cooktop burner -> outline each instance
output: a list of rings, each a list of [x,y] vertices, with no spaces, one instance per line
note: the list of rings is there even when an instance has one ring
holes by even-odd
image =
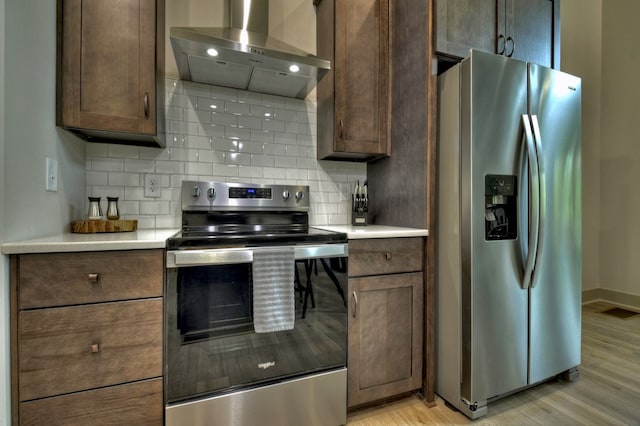
[[[292,185],[276,185],[183,181],[181,195],[182,203],[182,230],[167,241],[167,249],[192,249],[216,246],[245,246],[328,243],[347,243],[346,234],[309,227],[308,212],[310,206],[308,186]]]
[[[194,249],[221,246],[232,247],[241,246],[246,247],[255,246],[299,244],[332,243],[346,243],[347,239],[346,234],[310,227],[304,232],[251,233],[236,233],[224,234],[201,232],[180,231],[172,237],[167,240],[167,250],[186,249]]]

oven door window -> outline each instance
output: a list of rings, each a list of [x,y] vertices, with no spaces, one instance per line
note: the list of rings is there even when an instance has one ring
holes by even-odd
[[[252,326],[251,268],[251,264],[239,264],[222,266],[200,266],[184,268],[180,268],[177,273],[177,326],[182,345],[200,340],[207,339],[249,330]]]
[[[346,262],[346,257],[295,260],[295,320],[293,329],[270,333],[256,333],[253,328],[252,263],[171,268],[167,270],[167,286],[166,303],[167,307],[166,348],[167,352],[166,395],[168,403],[180,402],[341,367],[346,366],[347,320],[345,294],[347,289]]]

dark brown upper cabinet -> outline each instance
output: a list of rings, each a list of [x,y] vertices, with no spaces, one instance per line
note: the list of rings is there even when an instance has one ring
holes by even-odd
[[[560,0],[436,0],[436,52],[441,57],[449,57],[456,60],[467,56],[470,48],[503,55],[553,68],[560,68],[560,35],[559,31],[560,15]]]
[[[90,141],[95,141],[159,147],[164,146],[164,99],[163,95],[164,63],[164,0],[58,0],[58,54],[57,77],[57,124]]]
[[[390,155],[390,97],[389,0],[316,0],[317,14],[317,56],[331,61],[331,69],[317,85],[318,109],[318,140],[317,159],[367,161]]]

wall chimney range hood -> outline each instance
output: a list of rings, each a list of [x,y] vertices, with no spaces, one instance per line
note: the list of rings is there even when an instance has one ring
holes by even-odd
[[[177,65],[180,79],[288,97],[304,99],[316,85],[318,80],[330,69],[330,62],[319,58],[276,39],[268,35],[268,0],[229,0],[230,27],[216,28],[190,27],[171,27],[170,32],[170,39]]]

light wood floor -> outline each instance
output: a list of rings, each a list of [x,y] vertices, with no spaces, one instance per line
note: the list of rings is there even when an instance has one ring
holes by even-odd
[[[640,314],[626,320],[600,313],[613,305],[602,302],[596,302],[583,306],[582,357],[579,379],[575,382],[551,381],[489,404],[489,414],[473,422],[463,415],[448,408],[441,399],[437,399],[437,405],[430,408],[416,396],[382,406],[350,413],[347,425],[360,426],[426,425],[462,425],[467,424],[492,425],[640,425]]]

